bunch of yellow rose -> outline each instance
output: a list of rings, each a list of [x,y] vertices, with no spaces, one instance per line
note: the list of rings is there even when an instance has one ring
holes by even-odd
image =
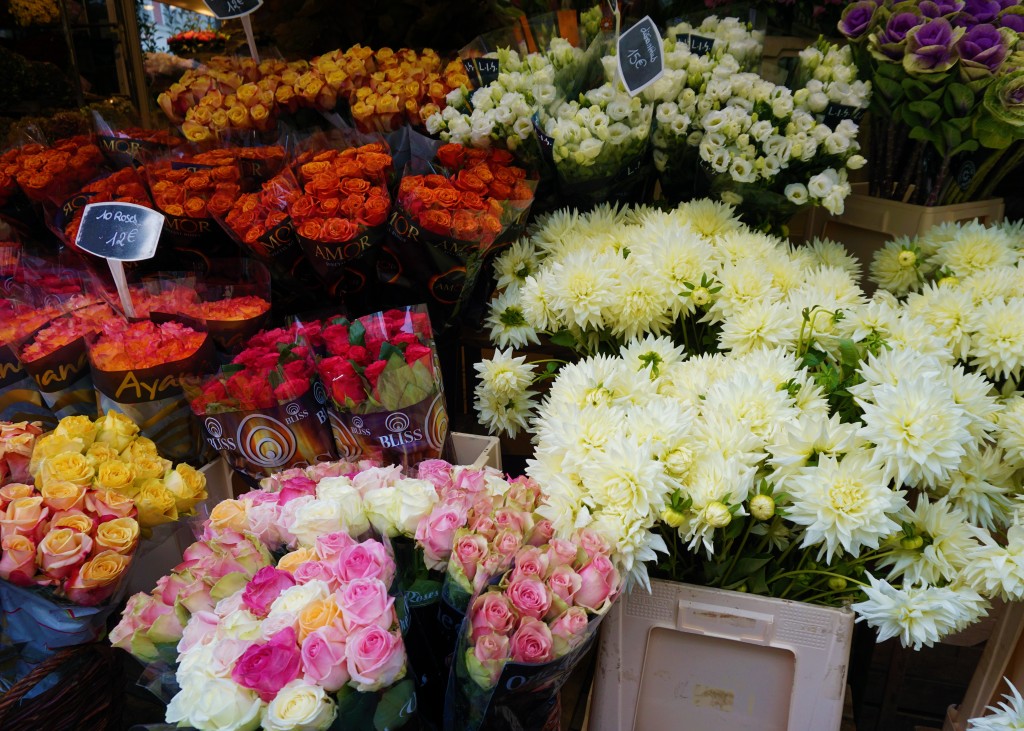
[[[56,0],[10,0],[9,11],[17,23],[21,26],[48,24],[58,22],[60,18],[60,11]]]
[[[267,131],[276,121],[274,87],[264,80],[257,83],[249,82],[238,86],[234,93],[224,94],[218,91],[208,92],[197,105],[187,110],[182,127],[183,134],[189,141],[199,143],[213,140],[229,130],[248,130]]]

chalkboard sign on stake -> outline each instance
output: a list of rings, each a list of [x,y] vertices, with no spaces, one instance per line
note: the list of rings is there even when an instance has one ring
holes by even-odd
[[[263,4],[263,0],[203,0],[204,3],[217,18],[221,20],[231,19],[241,17],[250,14],[259,8]]]
[[[629,94],[634,97],[645,88],[661,78],[664,72],[664,65],[662,39],[657,27],[648,15],[619,36],[617,47],[617,59],[620,76]]]
[[[117,288],[126,316],[134,317],[135,313],[129,294],[122,262],[144,260],[154,257],[165,217],[156,211],[136,204],[119,202],[93,203],[85,206],[75,243],[79,249],[107,260]]]

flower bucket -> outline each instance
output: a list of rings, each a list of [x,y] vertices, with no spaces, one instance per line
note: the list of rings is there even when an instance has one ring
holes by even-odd
[[[620,598],[606,618],[600,641],[590,717],[590,731],[655,731],[665,728],[707,728],[760,731],[838,731],[841,723],[854,616],[851,611],[654,579],[650,595],[640,587]]]

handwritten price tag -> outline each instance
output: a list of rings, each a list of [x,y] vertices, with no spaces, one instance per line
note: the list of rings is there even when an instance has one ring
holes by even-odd
[[[154,257],[164,219],[163,215],[147,207],[129,203],[110,202],[86,205],[76,240],[76,246],[82,250],[100,257],[120,261],[139,261]]]
[[[617,46],[617,56],[619,72],[627,91],[631,96],[635,96],[645,88],[659,79],[664,74],[664,65],[662,39],[657,27],[650,17],[646,16],[633,26],[620,35]]]
[[[221,20],[242,17],[250,14],[259,8],[263,4],[263,0],[203,0],[204,3],[217,18]]]

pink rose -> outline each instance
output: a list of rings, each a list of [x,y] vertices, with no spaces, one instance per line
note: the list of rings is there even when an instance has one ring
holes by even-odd
[[[62,528],[48,532],[37,546],[37,561],[42,571],[50,577],[56,579],[64,579],[73,573],[85,560],[92,549],[93,541],[91,537],[87,535],[68,528]]]
[[[416,529],[415,539],[423,548],[425,556],[429,561],[440,562],[446,561],[451,552],[455,532],[466,523],[466,512],[464,507],[450,503],[445,503],[435,507],[425,521],[421,521]]]
[[[214,638],[219,622],[220,617],[211,611],[202,610],[192,614],[183,630],[182,637],[177,646],[179,653],[185,653],[197,646],[205,645],[210,640]]]
[[[513,662],[528,663],[543,663],[554,659],[553,648],[553,640],[550,628],[542,621],[529,617],[524,617],[512,638],[510,644],[511,658]]]
[[[375,624],[358,629],[347,637],[346,648],[347,670],[356,689],[363,692],[372,692],[391,685],[405,674],[405,651],[399,632],[391,633]]]
[[[494,511],[494,521],[499,531],[506,530],[517,532],[523,535],[527,535],[532,531],[534,521],[531,513],[512,508],[502,508]]]
[[[484,488],[486,484],[486,475],[484,471],[471,468],[460,468],[454,478],[454,489],[459,492],[470,494],[475,494],[481,492]]]
[[[512,556],[506,556],[493,552],[486,556],[482,565],[478,567],[472,582],[474,592],[478,592],[482,591],[492,577],[504,572],[511,560]]]
[[[510,644],[508,636],[491,633],[482,636],[477,640],[471,654],[467,659],[467,669],[470,675],[481,687],[486,688],[492,687],[497,683],[503,669],[510,657]]]
[[[493,541],[493,547],[496,552],[501,555],[510,558],[522,547],[523,539],[522,533],[517,532],[513,530],[503,530],[498,532]]]
[[[336,600],[346,627],[350,631],[359,626],[378,625],[385,629],[390,629],[396,619],[393,608],[394,598],[389,596],[387,586],[378,579],[354,579],[343,586],[336,594]]]
[[[16,534],[11,534],[0,539],[0,551],[3,555],[0,559],[0,578],[20,586],[31,586],[36,572],[36,546],[28,537]]]
[[[48,508],[43,505],[43,498],[38,496],[15,499],[9,504],[4,512],[0,514],[0,539],[10,535],[21,535],[27,537],[34,542],[38,542],[42,537],[45,521],[50,512]]]
[[[536,522],[532,530],[529,535],[528,544],[539,547],[543,546],[551,541],[554,534],[554,528],[551,522],[545,518]]]
[[[548,552],[549,567],[555,567],[565,565],[570,567],[574,566],[579,556],[579,547],[573,542],[562,539],[549,539]]]
[[[376,467],[364,470],[351,478],[353,485],[359,492],[361,496],[365,496],[367,492],[388,487],[393,487],[396,482],[403,477],[401,466],[393,465],[385,467]]]
[[[583,548],[589,558],[593,559],[596,555],[600,554],[606,556],[611,554],[612,548],[608,541],[595,532],[589,529],[582,529],[577,536],[579,543]]]
[[[473,532],[484,537],[491,542],[497,534],[498,529],[489,513],[476,513],[469,522],[467,527]]]
[[[540,493],[539,485],[533,480],[524,476],[516,478],[510,482],[510,488],[505,497],[506,504],[513,506],[528,512],[532,512],[536,506]]]
[[[315,542],[315,549],[318,556],[324,561],[329,561],[339,555],[343,550],[355,545],[357,545],[357,541],[346,532],[340,531],[332,533],[318,536]]]
[[[524,577],[544,578],[548,571],[548,557],[540,548],[528,547],[520,550],[516,555],[514,561],[515,567],[509,580],[513,580]]]
[[[4,484],[0,489],[0,513],[4,512],[9,504],[15,500],[20,498],[31,497],[35,492],[34,486],[18,482]]]
[[[316,488],[316,483],[302,473],[281,482],[281,488],[278,494],[278,503],[282,505],[286,504],[297,498],[305,496],[315,496]]]
[[[439,494],[451,488],[453,484],[451,472],[453,467],[446,461],[438,459],[430,459],[419,463],[417,467],[417,478],[426,480],[432,483]]]
[[[489,591],[478,596],[471,606],[469,613],[471,628],[471,639],[474,643],[478,638],[486,634],[494,633],[507,635],[514,627],[520,616],[507,597],[499,591]]]
[[[85,486],[69,482],[64,482],[54,486],[54,491],[62,493],[58,496],[53,495],[51,490],[43,499],[44,505],[54,511],[63,511],[83,508],[84,506],[87,489]]]
[[[293,545],[296,537],[282,525],[281,516],[281,507],[275,502],[264,501],[252,504],[247,511],[246,515],[249,531],[272,550],[277,550],[287,545]]]
[[[307,561],[296,567],[292,573],[295,580],[298,584],[305,584],[315,580],[323,581],[329,586],[332,591],[338,588],[338,580],[336,575],[328,563],[320,561]]]
[[[546,615],[551,606],[552,597],[550,592],[542,580],[537,578],[519,577],[510,582],[505,592],[514,607],[521,615],[541,619]]]
[[[582,586],[582,577],[568,565],[563,565],[554,568],[546,580],[546,584],[553,594],[567,604],[572,604],[573,598]]]
[[[586,610],[581,607],[576,606],[569,608],[551,624],[550,629],[558,657],[562,656],[579,644],[583,640],[588,624],[588,618]]]
[[[258,617],[266,617],[272,604],[284,590],[296,585],[296,579],[291,573],[268,566],[259,570],[246,585],[242,594],[242,600],[245,607]]]
[[[472,582],[476,574],[479,565],[483,563],[488,553],[488,545],[485,537],[471,533],[465,533],[456,539],[453,548],[453,555],[461,568],[468,581]]]
[[[346,659],[346,640],[341,631],[334,627],[328,626],[314,630],[306,638],[301,647],[302,667],[305,678],[313,684],[322,686],[327,692],[336,692],[350,680]]]
[[[240,657],[231,673],[232,679],[240,685],[256,692],[263,701],[270,702],[282,687],[300,675],[302,659],[294,628],[288,627],[273,635],[267,643],[250,646]]]
[[[340,553],[335,563],[335,571],[340,581],[349,582],[358,579],[380,579],[386,586],[390,586],[395,574],[396,569],[394,560],[389,556],[384,546],[379,541],[371,540],[349,546]]]
[[[617,590],[619,582],[619,575],[613,564],[606,556],[598,554],[585,566],[579,572],[582,584],[574,598],[576,605],[597,612],[608,599],[614,595]]]

